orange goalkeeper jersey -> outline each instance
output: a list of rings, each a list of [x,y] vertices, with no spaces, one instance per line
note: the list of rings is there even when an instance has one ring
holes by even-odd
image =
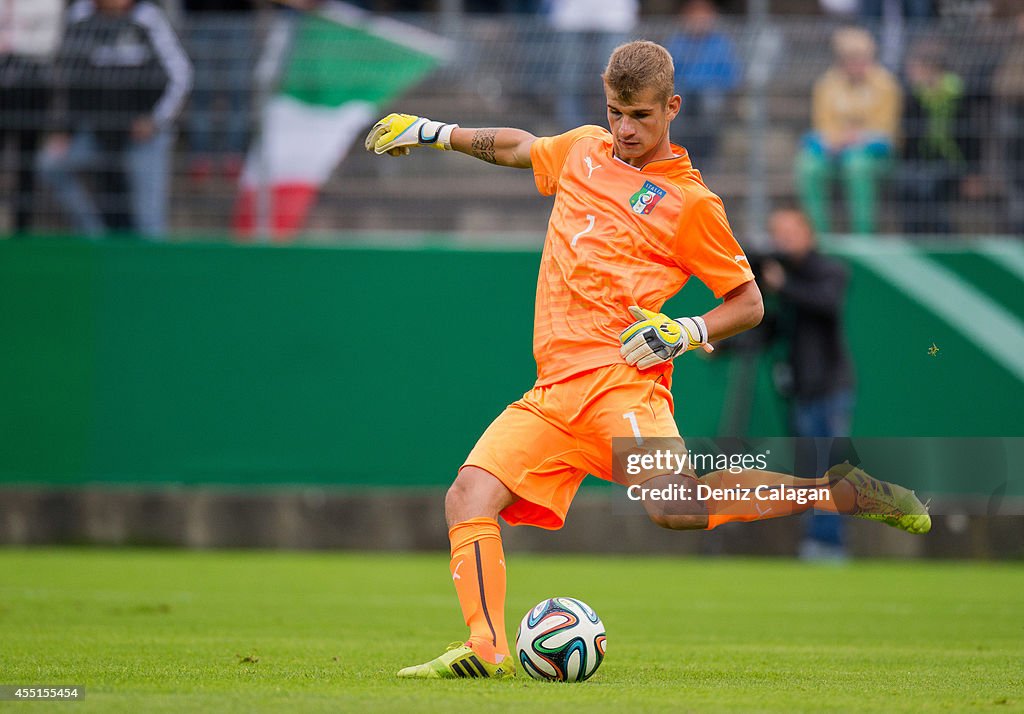
[[[729,226],[721,199],[707,188],[682,148],[672,145],[677,157],[651,162],[639,170],[614,157],[611,133],[597,126],[584,126],[558,136],[539,138],[532,144],[531,155],[536,184],[542,195],[556,194],[543,251],[535,304],[534,355],[538,369],[538,385],[552,384],[587,370],[620,362],[618,334],[633,321],[627,309],[631,304],[658,311],[694,274],[719,297],[753,278],[749,265]]]

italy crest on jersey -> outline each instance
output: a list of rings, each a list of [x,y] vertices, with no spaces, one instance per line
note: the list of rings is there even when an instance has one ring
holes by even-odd
[[[647,180],[640,189],[632,195],[629,202],[632,209],[636,214],[643,215],[650,214],[654,209],[656,205],[666,194],[666,190]]]

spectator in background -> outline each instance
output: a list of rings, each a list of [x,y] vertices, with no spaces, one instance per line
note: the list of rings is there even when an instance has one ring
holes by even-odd
[[[16,178],[10,197],[13,217],[12,226],[14,234],[24,234],[30,230],[35,189],[34,161],[44,130],[50,91],[52,62],[60,41],[63,10],[63,0],[0,0],[0,157],[8,138],[13,144]]]
[[[900,120],[902,92],[895,78],[874,60],[875,45],[869,34],[860,28],[843,28],[834,33],[833,41],[836,63],[816,83],[813,91],[812,130],[804,139],[804,145],[797,157],[795,170],[800,198],[815,230],[820,233],[831,233],[829,194],[832,179],[837,169],[844,185],[850,216],[850,229],[856,233],[875,233],[878,185],[889,165]]]
[[[75,229],[88,236],[98,236],[109,230],[133,230],[145,237],[157,238],[165,235],[173,126],[191,87],[192,67],[162,9],[152,3],[129,0],[78,0],[68,9],[66,30],[57,61],[58,132],[49,139],[39,159],[38,169],[43,180],[53,189],[60,204],[68,211]],[[77,173],[92,170],[97,180],[97,202],[85,189]]]
[[[845,338],[842,314],[848,282],[848,270],[839,262],[818,252],[814,232],[806,217],[800,211],[788,208],[775,211],[770,218],[769,227],[777,253],[775,257],[763,261],[758,281],[767,294],[778,296],[778,309],[773,318],[773,337],[783,340],[787,348],[786,357],[777,373],[777,385],[782,393],[791,400],[791,431],[794,436],[815,439],[797,445],[810,447],[810,455],[797,453],[801,468],[796,474],[818,476],[837,461],[833,439],[850,436],[854,398],[854,373]],[[807,520],[800,555],[810,558],[841,558],[846,556],[841,519],[835,514],[815,511]]]
[[[558,32],[556,47],[556,65],[552,85],[556,94],[556,114],[562,130],[602,122],[605,114],[603,97],[598,80],[607,58],[615,47],[625,42],[636,23],[639,11],[639,0],[549,0],[549,18],[552,28]],[[597,97],[603,109],[597,111]]]
[[[232,181],[241,173],[249,128],[253,69],[256,57],[256,20],[253,0],[184,0],[188,31],[187,42],[190,55],[196,67],[195,83],[187,120],[190,149],[190,174],[194,180],[204,181],[219,167]]]
[[[970,107],[963,79],[945,67],[946,50],[942,45],[930,40],[914,46],[908,56],[906,66],[907,85],[903,117],[903,143],[902,160],[893,174],[896,192],[903,205],[903,230],[909,233],[952,233],[950,209],[963,184],[968,195],[974,191],[969,185],[979,183],[978,166],[980,155],[980,142],[970,126]]]
[[[1003,161],[1007,202],[1007,228],[1009,232],[1024,236],[1024,2],[1016,8],[1016,13],[1012,20],[1015,28],[1015,37],[998,66],[993,76],[992,91],[997,107],[1001,148],[1000,155]]]
[[[728,105],[729,96],[741,81],[742,71],[731,39],[718,28],[718,10],[710,0],[689,0],[680,11],[681,30],[672,36],[666,45],[675,63],[675,90],[682,96],[681,117],[677,142],[683,145],[696,163],[712,163],[717,155],[718,138]]]
[[[859,0],[859,11],[861,22],[872,30],[879,39],[881,47],[880,57],[883,65],[897,72],[902,62],[907,37],[921,31],[922,24],[938,17],[936,0]]]

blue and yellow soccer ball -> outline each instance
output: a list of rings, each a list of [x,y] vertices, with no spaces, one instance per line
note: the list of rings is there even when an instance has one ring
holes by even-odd
[[[594,674],[604,659],[606,644],[606,635],[604,625],[593,609],[578,599],[567,597],[557,597],[543,601],[526,613],[521,622],[516,637],[516,656],[526,673],[535,679],[571,682],[585,681]]]

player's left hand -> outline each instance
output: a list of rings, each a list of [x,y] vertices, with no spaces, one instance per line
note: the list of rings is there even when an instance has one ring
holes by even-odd
[[[458,125],[439,122],[413,115],[392,113],[379,120],[371,129],[363,143],[367,151],[372,151],[379,155],[386,153],[396,156],[407,155],[414,146],[430,146],[443,150],[451,150],[451,133]]]
[[[643,370],[658,365],[667,363],[681,353],[701,347],[710,353],[713,349],[707,341],[707,329],[701,317],[681,318],[675,321],[663,314],[643,309],[637,306],[630,306],[629,311],[636,321],[620,334],[619,339],[621,344],[620,353],[627,363]]]

